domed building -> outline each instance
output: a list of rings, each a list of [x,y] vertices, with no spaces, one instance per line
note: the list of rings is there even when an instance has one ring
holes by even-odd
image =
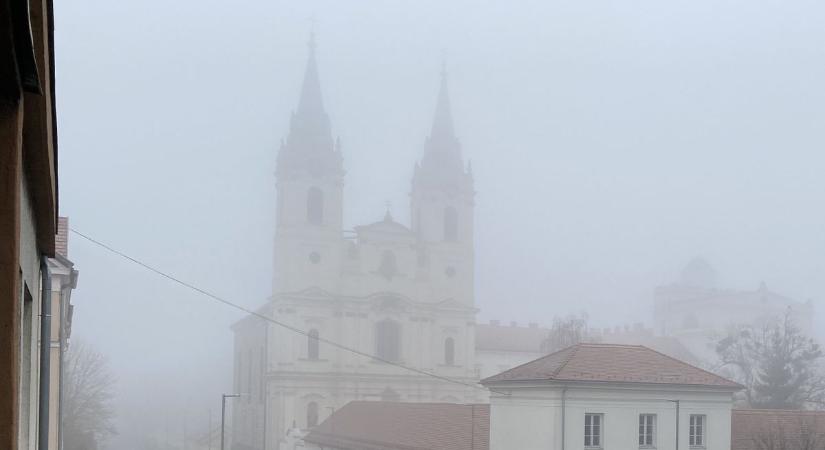
[[[675,337],[697,357],[706,361],[716,361],[715,343],[734,325],[753,325],[777,319],[789,311],[795,323],[806,333],[812,332],[813,307],[810,301],[802,303],[772,291],[763,282],[754,290],[739,290],[719,288],[717,271],[703,258],[698,257],[691,260],[680,273],[679,281],[655,288],[654,297],[654,318],[658,334]]]

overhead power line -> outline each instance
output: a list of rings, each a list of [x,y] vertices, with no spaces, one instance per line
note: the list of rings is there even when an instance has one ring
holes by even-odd
[[[420,369],[395,362],[339,343],[319,336],[315,336],[306,331],[279,321],[260,313],[237,304],[190,283],[182,280],[168,273],[156,268],[121,251],[73,228],[69,228],[71,232],[88,241],[149,271],[225,305],[256,317],[301,335],[354,354],[379,361],[405,370],[414,373],[430,377],[438,380],[476,389],[487,391],[488,389],[478,385],[436,374]],[[506,393],[489,390],[489,391],[506,395]]]

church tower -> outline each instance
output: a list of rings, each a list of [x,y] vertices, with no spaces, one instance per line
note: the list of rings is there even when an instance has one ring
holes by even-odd
[[[329,289],[333,285],[338,269],[342,223],[342,203],[344,173],[339,143],[332,136],[329,118],[324,108],[315,53],[315,41],[312,35],[309,44],[309,54],[297,109],[292,113],[289,133],[278,153],[276,175],[277,198],[275,250],[273,293],[302,290],[312,286]]]
[[[424,266],[435,291],[448,296],[468,306],[473,306],[473,245],[474,197],[473,178],[470,166],[465,169],[461,151],[461,145],[455,134],[448,90],[446,69],[442,66],[441,81],[430,136],[426,139],[424,155],[416,166],[412,181],[411,200],[412,229],[418,241],[419,253],[419,266]]]

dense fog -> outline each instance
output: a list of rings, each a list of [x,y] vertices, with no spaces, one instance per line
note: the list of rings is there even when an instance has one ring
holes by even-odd
[[[265,304],[272,293],[276,157],[299,99],[312,31],[324,106],[341,147],[344,171],[343,229],[380,221],[388,210],[396,221],[411,227],[410,182],[429,136],[444,64],[455,126],[465,164],[471,160],[475,192],[474,283],[478,322],[552,325],[554,318],[586,313],[591,329],[623,327],[641,323],[654,330],[654,288],[676,282],[688,261],[700,256],[716,269],[719,289],[754,291],[761,285],[796,302],[812,301],[814,337],[825,323],[825,176],[825,83],[825,3],[807,1],[511,2],[444,1],[57,2],[56,12],[58,106],[60,134],[60,212],[76,230],[197,287],[253,310]],[[106,448],[195,448],[194,440],[219,422],[221,394],[233,391],[233,324],[245,314],[146,270],[71,233],[68,253],[81,275],[74,295],[73,342],[89,343],[106,356],[116,377],[117,433]]]

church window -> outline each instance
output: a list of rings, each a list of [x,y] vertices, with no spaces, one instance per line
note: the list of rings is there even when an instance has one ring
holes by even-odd
[[[397,322],[387,319],[376,323],[376,356],[385,361],[395,362],[400,360],[400,353],[401,339],[400,326]]]
[[[379,266],[378,273],[389,280],[398,273],[397,262],[395,253],[389,250],[385,250],[382,254],[381,261]]]
[[[456,209],[452,207],[447,207],[444,211],[444,240],[447,241],[454,242],[458,240],[458,217]]]
[[[321,255],[317,252],[311,252],[309,256],[309,261],[314,264],[318,264],[319,263],[321,259]]]
[[[307,406],[307,414],[306,416],[307,428],[312,428],[318,425],[318,420],[319,416],[318,411],[319,410],[317,402],[310,402]]]
[[[265,351],[264,347],[260,347],[260,367],[259,390],[259,394],[262,401],[266,401],[266,397],[265,378],[266,372]]]
[[[323,192],[318,187],[313,187],[308,191],[307,198],[307,221],[312,224],[319,225],[323,224],[324,204]]]
[[[455,359],[455,346],[453,337],[448,337],[444,343],[444,363],[447,365],[454,365]]]
[[[251,394],[253,387],[253,377],[252,372],[253,360],[252,349],[250,348],[247,353],[248,353],[247,364],[247,374],[246,393]],[[251,395],[246,396],[247,403],[251,403]]]
[[[395,391],[389,387],[387,387],[381,392],[380,397],[381,401],[386,402],[400,402],[400,395]]]
[[[319,360],[319,333],[317,329],[313,329],[309,331],[307,338],[307,355],[308,359],[313,360]]]

